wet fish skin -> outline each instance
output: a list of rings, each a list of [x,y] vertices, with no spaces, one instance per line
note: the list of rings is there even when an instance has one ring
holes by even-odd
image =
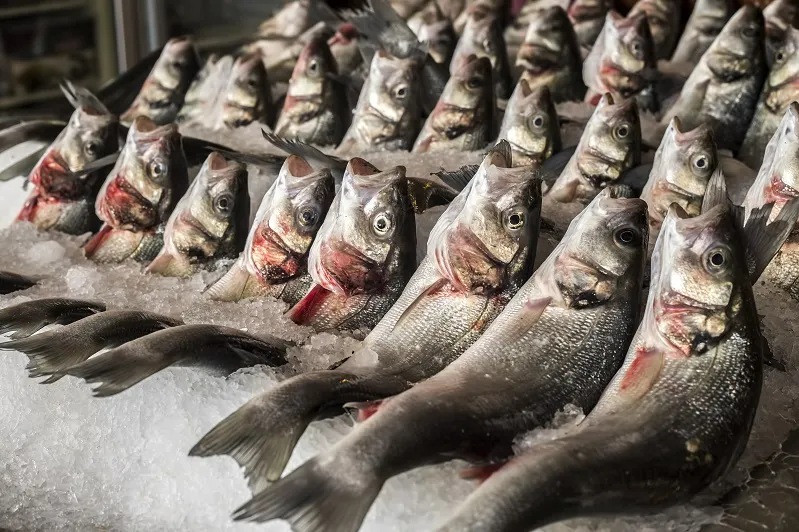
[[[276,135],[286,138],[290,138],[311,144],[326,146],[340,143],[347,128],[351,116],[344,86],[331,79],[340,73],[326,40],[322,37],[317,37],[306,44],[294,69],[283,108],[274,130]]]
[[[161,54],[137,97],[131,105],[120,117],[121,122],[128,124],[133,122],[137,117],[142,116],[149,118],[159,125],[165,125],[175,120],[182,106],[186,94],[195,76],[200,70],[198,55],[192,40],[188,37],[178,37],[169,40],[165,45]]]
[[[774,0],[764,7],[763,11],[766,27],[766,45],[769,61],[771,61],[784,40],[785,34],[790,28],[795,27],[799,19],[799,7],[794,0]]]
[[[262,37],[281,37],[286,38],[297,37],[313,25],[313,20],[310,8],[311,1],[306,0],[295,0],[287,3],[271,17],[260,24],[258,28],[258,34]]]
[[[341,186],[311,247],[308,260],[308,269],[314,282],[308,293],[286,314],[297,324],[310,326],[317,330],[342,330],[374,327],[397,300],[416,267],[416,243],[415,220],[404,167],[397,167],[381,172],[363,159],[354,158],[349,161]]]
[[[585,93],[585,86],[582,79],[582,56],[576,34],[565,11],[559,5],[540,10],[535,13],[528,27],[516,59],[516,66],[522,69],[521,78],[525,80],[532,89],[547,86],[556,102],[582,99]]]
[[[333,37],[328,40],[328,46],[337,66],[338,72],[342,73],[347,72],[354,72],[363,66],[363,57],[358,46],[360,36],[357,30],[351,23],[345,22],[340,25]]]
[[[491,62],[486,58],[472,55],[463,62],[461,67],[450,78],[435,108],[426,121],[413,147],[414,152],[440,151],[444,150],[459,151],[470,151],[482,148],[493,138],[496,109]]]
[[[737,157],[752,168],[759,168],[762,162],[767,145],[780,123],[789,105],[793,102],[799,100],[799,88],[796,83],[799,78],[799,58],[795,55],[799,47],[799,30],[792,28],[787,28],[784,33],[784,38],[781,45],[774,50],[771,67],[760,95],[754,115]]]
[[[410,150],[421,125],[421,108],[417,84],[419,79],[421,65],[416,59],[399,59],[379,50],[373,57],[368,78],[361,92],[353,117],[352,122],[339,148],[342,153],[370,150],[405,151]]]
[[[533,165],[537,167],[545,160],[562,150],[559,121],[552,96],[547,86],[532,89],[523,77],[508,102],[498,137],[509,141],[512,150],[514,166]]]
[[[453,202],[431,233],[427,255],[398,300],[354,354],[334,370],[307,373],[287,380],[254,399],[223,421],[199,442],[189,453],[196,456],[231,454],[244,468],[254,491],[279,478],[297,440],[311,421],[319,416],[340,412],[343,404],[352,401],[378,400],[405,391],[414,383],[435,374],[463,353],[489,326],[529,276],[534,258],[540,212],[540,183],[533,168],[506,168],[512,164],[507,143],[502,143],[488,154],[470,184]]]
[[[646,16],[654,45],[655,59],[667,59],[671,57],[680,34],[681,24],[681,3],[667,0],[640,0],[632,8],[629,15],[642,13]]]
[[[634,99],[618,102],[609,94],[605,94],[600,100],[581,138],[576,150],[560,175],[545,194],[553,200],[565,203],[575,201],[588,202],[603,188],[619,180],[624,171],[640,164],[641,156],[641,131],[637,105]]]
[[[230,78],[225,89],[222,105],[222,122],[229,128],[243,127],[255,122],[272,125],[274,113],[270,85],[262,57],[258,52],[237,57],[234,63]]]
[[[177,124],[185,122],[201,117],[202,113],[209,101],[212,101],[216,94],[215,90],[217,81],[218,71],[217,67],[221,58],[218,54],[210,54],[201,68],[195,77],[186,93],[183,104],[175,120]]]
[[[586,48],[592,47],[599,35],[605,22],[606,15],[612,8],[612,3],[608,0],[571,0],[568,7],[567,12],[576,32],[580,45]]]
[[[303,298],[313,283],[307,267],[308,254],[312,243],[329,209],[335,194],[334,180],[329,170],[325,169],[315,171],[304,159],[291,154],[284,163],[276,180],[264,196],[244,247],[244,251],[228,273],[208,289],[208,295],[213,299],[223,301],[236,301],[252,297],[269,296],[280,299],[293,306]]]
[[[46,326],[52,324],[70,324],[83,318],[106,310],[105,304],[98,302],[85,300],[58,298],[44,298],[18,304],[0,309],[0,334],[4,334],[14,331],[10,338],[15,339],[26,338]]]
[[[515,435],[545,423],[568,402],[590,409],[620,365],[635,328],[644,262],[646,234],[646,207],[642,199],[614,199],[610,190],[602,193],[571,227],[561,244],[508,304],[502,314],[462,356],[436,375],[362,413],[365,421],[329,451],[317,456],[262,492],[234,513],[234,518],[261,521],[278,518],[289,520],[298,531],[317,531],[333,522],[338,530],[356,530],[386,479],[452,454],[486,457],[493,452],[507,452]],[[322,503],[334,492],[338,503],[335,507]],[[314,521],[300,521],[300,515],[318,515]],[[617,245],[622,239],[630,245]]]
[[[671,59],[676,62],[697,63],[739,7],[738,3],[733,0],[697,0],[693,10],[680,38]]]
[[[408,25],[418,37],[419,41],[426,42],[428,46],[428,53],[438,64],[448,65],[453,55],[458,38],[455,32],[451,21],[443,13],[437,2],[432,2],[411,17],[408,21]]]
[[[737,152],[746,134],[746,125],[751,122],[767,72],[763,41],[764,27],[762,12],[750,5],[746,5],[737,11],[708,50],[704,54],[686,82],[677,101],[664,115],[661,123],[665,124],[674,116],[679,116],[687,128],[692,129],[705,122],[713,127],[715,139],[719,148]]]
[[[489,10],[481,2],[476,2],[468,11],[465,25],[461,36],[456,45],[449,68],[450,75],[455,76],[469,62],[471,56],[485,57],[490,60],[493,70],[493,80],[497,97],[503,99],[508,99],[513,89],[508,58],[498,14]]]
[[[38,281],[30,277],[6,271],[0,271],[0,295],[5,295],[32,287],[36,285]]]
[[[145,272],[178,277],[187,277],[223,258],[234,258],[243,250],[249,223],[249,196],[247,186],[247,172],[245,166],[234,161],[227,161],[217,152],[211,152],[186,193],[177,204],[166,225],[164,235],[164,246],[156,258],[146,268]]]

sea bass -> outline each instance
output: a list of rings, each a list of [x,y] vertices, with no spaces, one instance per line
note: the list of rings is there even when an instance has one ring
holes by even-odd
[[[6,271],[0,271],[0,295],[5,295],[30,288],[34,286],[38,283],[38,280],[30,277],[15,273]],[[2,323],[0,323],[0,331],[2,331]]]
[[[582,77],[582,57],[579,43],[574,30],[565,12],[561,7],[555,6],[536,12],[529,25],[516,59],[516,66],[522,70],[521,79],[526,81],[531,89],[545,86],[549,88],[555,102],[583,99],[585,88]]]
[[[693,10],[672,57],[672,61],[678,62],[697,63],[701,58],[739,7],[735,0],[696,0]]]
[[[385,481],[396,474],[454,455],[487,457],[495,453],[507,454],[516,435],[548,423],[556,412],[571,402],[589,411],[619,367],[635,330],[642,284],[646,238],[646,205],[641,199],[616,199],[607,189],[575,220],[559,245],[514,297],[486,332],[461,356],[436,375],[379,404],[361,405],[359,418],[365,421],[328,451],[312,459],[260,493],[234,513],[235,520],[287,519],[297,531],[322,531],[333,522],[340,531],[356,531]],[[336,504],[324,504],[334,496]]]
[[[282,111],[274,130],[276,135],[316,145],[337,145],[341,140],[348,126],[351,116],[344,86],[330,78],[338,74],[338,69],[326,40],[320,36],[310,41],[303,50],[292,74]]]
[[[641,128],[636,100],[630,99],[616,104],[612,95],[606,94],[600,100],[586,128],[574,153],[559,176],[547,192],[547,196],[556,201],[565,203],[575,201],[588,202],[603,188],[619,180],[623,172],[640,164],[641,154]]]
[[[469,9],[463,33],[457,43],[450,65],[450,75],[455,76],[463,69],[464,65],[471,61],[471,56],[484,57],[489,59],[493,69],[493,82],[495,86],[495,93],[499,99],[507,99],[510,95],[513,88],[506,48],[504,44],[502,29],[498,15],[489,11],[481,4],[477,2]]]
[[[381,172],[363,159],[354,158],[349,161],[341,186],[311,247],[308,260],[308,269],[314,283],[306,295],[288,311],[288,317],[300,325],[307,325],[319,330],[372,329],[397,300],[416,267],[416,239],[415,220],[404,167],[397,167]]]
[[[356,28],[350,23],[345,22],[340,25],[333,36],[327,42],[328,46],[337,66],[338,73],[347,73],[354,72],[363,66],[363,57],[359,49],[360,36]]]
[[[60,298],[46,298],[29,301],[0,309],[0,334],[6,334],[12,332],[11,339],[27,338],[46,326],[53,324],[59,324],[66,325],[106,310],[105,304],[99,302],[83,300]]]
[[[472,55],[465,60],[449,80],[436,106],[426,121],[413,147],[413,152],[444,151],[471,151],[483,148],[493,137],[495,131],[496,107],[491,63],[488,58]]]
[[[215,300],[232,301],[261,296],[272,296],[294,305],[307,293],[313,283],[307,268],[307,260],[311,245],[326,215],[334,196],[334,181],[329,169],[316,171],[303,159],[295,155],[290,155],[283,164],[276,180],[264,196],[244,247],[244,251],[228,273],[208,289],[208,295]]]
[[[222,75],[220,68],[220,61],[222,58],[216,54],[211,54],[207,59],[201,70],[198,72],[186,93],[183,104],[176,118],[176,123],[183,123],[202,118],[203,114],[206,110],[208,105],[213,104],[218,92],[219,79]]]
[[[513,166],[539,165],[554,154],[561,151],[561,139],[559,122],[552,96],[546,85],[533,89],[528,84],[523,77],[519,82],[507,105],[498,137],[509,141],[513,154]]]
[[[198,55],[193,43],[189,37],[172,38],[165,44],[162,53],[133,103],[119,118],[125,124],[131,123],[139,116],[147,117],[159,125],[165,125],[175,120],[183,104],[185,96],[195,76],[200,69]]]
[[[661,123],[666,124],[675,116],[679,116],[687,128],[692,129],[703,123],[711,124],[718,147],[736,152],[744,139],[746,128],[754,114],[760,92],[767,74],[767,70],[763,40],[764,30],[763,15],[756,7],[748,5],[738,10],[703,56],[685,84],[676,103],[665,114]]]
[[[799,22],[799,6],[795,0],[774,0],[767,5],[763,10],[763,15],[765,19],[765,25],[767,49],[769,60],[773,59],[775,52],[781,45],[785,36],[785,33]]]
[[[274,112],[270,86],[265,67],[260,53],[251,53],[236,58],[219,103],[221,116],[221,123],[228,128],[242,127],[257,122],[267,125],[273,123]]]
[[[247,172],[245,166],[233,161],[226,161],[218,152],[211,152],[186,193],[177,204],[166,225],[164,233],[164,245],[158,255],[146,268],[145,272],[178,277],[188,277],[200,269],[212,265],[217,259],[234,258],[243,250],[249,225],[249,198],[247,184]]]
[[[612,9],[612,4],[611,0],[571,0],[569,4],[567,12],[576,32],[580,45],[588,50],[593,46],[599,35],[605,23],[606,14]]]
[[[290,379],[253,399],[214,428],[190,452],[196,456],[230,454],[244,467],[254,491],[279,478],[297,441],[309,423],[316,418],[341,412],[342,405],[351,401],[378,400],[408,389],[412,384],[435,374],[454,360],[479,338],[530,275],[534,259],[540,211],[540,183],[532,168],[512,168],[508,143],[502,143],[487,154],[474,178],[448,208],[433,229],[427,247],[427,255],[397,302],[366,338],[358,350],[335,370],[307,373]]]
[[[177,202],[187,189],[188,177],[185,158],[181,144],[181,137],[175,124],[159,126],[148,118],[140,117],[131,125],[126,142],[114,167],[104,183],[96,200],[96,213],[105,224],[100,230],[84,247],[85,256],[99,262],[120,262],[128,258],[146,262],[152,260],[163,246],[163,227]]]
[[[641,13],[646,16],[654,45],[654,54],[656,59],[667,59],[671,57],[680,34],[681,26],[681,3],[668,0],[639,0],[633,7],[628,16]]]
[[[427,43],[429,55],[439,64],[446,65],[450,63],[458,38],[455,32],[451,21],[442,12],[438,2],[429,2],[425,8],[418,12],[408,21],[408,25],[418,37],[419,41]]]
[[[767,145],[780,123],[789,105],[793,102],[799,100],[799,58],[796,53],[799,49],[799,30],[792,28],[787,28],[784,33],[784,38],[781,45],[774,51],[770,69],[761,93],[753,118],[737,157],[752,168],[759,168],[762,162]]]

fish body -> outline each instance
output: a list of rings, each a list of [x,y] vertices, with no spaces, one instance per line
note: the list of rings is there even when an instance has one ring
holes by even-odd
[[[630,11],[631,15],[642,13],[646,16],[654,45],[654,54],[656,59],[667,59],[671,57],[680,34],[681,26],[681,3],[668,0],[639,0]]]
[[[525,80],[531,89],[547,86],[555,102],[583,99],[585,92],[585,86],[582,79],[582,56],[576,34],[564,10],[559,5],[537,11],[530,22],[516,59],[516,66],[521,69],[521,79]]]
[[[483,148],[493,138],[496,109],[491,62],[486,58],[472,55],[462,65],[460,69],[453,74],[433,111],[427,119],[413,147],[413,152],[443,151],[471,151]]]
[[[5,295],[30,288],[37,284],[37,280],[26,276],[6,271],[0,271],[0,295]]]
[[[187,92],[195,76],[200,70],[198,55],[191,38],[185,37],[177,37],[169,40],[164,46],[162,53],[132,104],[120,117],[121,122],[128,124],[133,122],[135,118],[142,116],[148,118],[159,125],[169,124],[175,120],[182,106]]]
[[[632,99],[616,103],[610,94],[606,94],[600,100],[584,131],[576,150],[557,179],[546,194],[557,202],[590,201],[603,188],[619,180],[624,171],[640,164],[641,152],[641,128],[636,101]]]
[[[662,123],[666,123],[674,116],[679,116],[687,128],[692,129],[705,122],[711,125],[718,148],[737,152],[746,134],[747,125],[751,122],[767,72],[763,39],[764,30],[763,15],[757,8],[747,5],[738,10],[703,56],[686,82],[676,102],[664,115]]]
[[[559,122],[552,96],[547,86],[531,88],[524,78],[519,81],[508,103],[498,137],[509,141],[513,154],[513,164],[517,166],[532,165],[539,166],[552,155],[561,151],[562,147]]]
[[[328,169],[316,171],[303,159],[292,154],[285,161],[276,180],[264,196],[244,247],[244,251],[228,273],[208,289],[209,296],[214,300],[233,301],[259,296],[272,296],[293,305],[299,302],[308,291],[313,283],[307,267],[308,254],[312,243],[326,215],[334,196],[333,178]]]
[[[190,454],[205,456],[223,453],[232,455],[243,466],[254,488],[278,479],[298,438],[315,417],[341,411],[341,406],[350,401],[376,401],[408,389],[412,384],[436,374],[459,356],[482,335],[529,276],[534,258],[540,211],[540,183],[533,168],[511,168],[507,143],[489,152],[474,178],[447,209],[431,233],[427,255],[395,304],[351,356],[334,370],[307,373],[290,379],[254,399],[223,421],[197,444]]]
[[[689,19],[676,47],[671,59],[676,62],[697,63],[710,46],[737,9],[739,4],[733,0],[697,0]]]
[[[15,339],[26,338],[48,325],[55,324],[65,325],[106,310],[105,304],[93,301],[61,298],[46,298],[26,302],[0,309],[0,334],[14,332],[10,338]]]
[[[356,530],[383,484],[390,477],[451,455],[486,457],[507,451],[516,435],[548,422],[567,402],[590,410],[620,365],[635,329],[645,256],[646,206],[641,199],[614,199],[608,190],[595,200],[573,224],[559,246],[525,284],[490,327],[468,350],[441,372],[405,392],[363,410],[359,418],[366,420],[326,453],[316,457],[257,495],[234,514],[234,518],[261,521],[277,518],[289,520],[299,531],[323,531],[325,523],[336,522],[339,530]],[[320,516],[316,523],[303,524],[300,517],[311,512]],[[336,506],[323,505],[332,492],[338,501]]]
[[[612,2],[609,0],[571,0],[568,6],[567,12],[574,28],[581,46],[588,49],[592,47],[597,39],[605,23],[606,14],[612,9]]]
[[[498,14],[489,10],[478,1],[469,9],[463,33],[458,41],[450,63],[450,75],[455,76],[470,61],[472,56],[489,58],[493,71],[492,76],[497,98],[508,99],[513,89],[508,58]]]

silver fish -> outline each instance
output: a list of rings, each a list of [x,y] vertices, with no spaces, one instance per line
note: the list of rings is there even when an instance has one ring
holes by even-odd
[[[580,45],[586,48],[591,48],[597,39],[604,25],[606,15],[612,8],[612,2],[609,0],[571,0],[568,7],[567,12],[576,32]]]
[[[450,63],[458,39],[450,19],[446,18],[437,2],[429,2],[427,6],[408,20],[408,25],[417,36],[420,41],[427,43],[430,56],[438,63],[445,65]]]
[[[681,24],[681,3],[667,0],[639,0],[632,8],[628,16],[642,13],[646,16],[654,45],[655,59],[666,59],[671,57],[680,34]]]
[[[10,338],[15,339],[26,338],[48,325],[55,324],[65,325],[106,310],[105,304],[93,301],[59,298],[46,298],[26,302],[0,309],[0,334],[4,334],[14,331]]]
[[[783,42],[786,31],[796,26],[799,21],[799,7],[795,0],[774,0],[767,5],[763,10],[763,15],[765,19],[766,31],[766,38],[768,57],[770,61]]]
[[[739,7],[738,3],[734,0],[697,0],[693,10],[672,57],[672,61],[678,62],[697,63],[701,58]]]
[[[533,90],[522,77],[507,104],[499,135],[499,139],[506,139],[510,144],[513,154],[513,166],[533,165],[538,166],[555,153],[560,152],[562,147],[559,122],[552,96],[546,85]]]
[[[5,295],[30,288],[34,286],[38,283],[37,279],[12,272],[6,271],[0,271],[0,295]],[[0,330],[2,330],[2,325],[0,325]]]
[[[272,124],[274,112],[272,101],[271,91],[266,69],[259,53],[250,53],[236,58],[222,95],[222,101],[220,102],[221,122],[228,128],[242,127],[257,122],[264,124]]]
[[[187,92],[182,106],[175,121],[179,123],[187,122],[196,119],[201,118],[208,104],[216,98],[217,94],[218,78],[222,75],[218,68],[221,57],[216,54],[211,54],[206,60],[203,66],[194,79]]]

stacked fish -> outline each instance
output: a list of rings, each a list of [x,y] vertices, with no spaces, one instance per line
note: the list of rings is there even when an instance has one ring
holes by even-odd
[[[799,296],[799,91],[797,10],[789,1],[775,1],[763,12],[721,0],[698,0],[685,28],[673,1],[642,0],[624,17],[606,0],[534,0],[506,27],[506,4],[489,0],[453,3],[372,0],[368,10],[338,13],[312,0],[293,1],[260,27],[261,35],[235,56],[210,56],[202,67],[189,38],[173,39],[163,50],[97,93],[64,83],[71,114],[24,121],[0,132],[0,148],[28,138],[50,139],[28,173],[30,192],[17,221],[77,235],[92,232],[83,249],[96,262],[138,260],[148,273],[187,278],[204,269],[229,268],[205,293],[218,302],[270,297],[286,302],[290,320],[318,331],[369,331],[357,349],[328,369],[291,376],[224,419],[192,448],[191,456],[229,455],[243,467],[254,497],[233,514],[239,520],[288,520],[295,531],[357,531],[385,482],[395,475],[445,458],[462,457],[476,464],[464,476],[484,481],[439,531],[526,531],[576,516],[653,510],[688,500],[727,472],[745,448],[758,402],[767,347],[761,333],[751,284],[761,278]],[[55,298],[35,300],[0,310],[0,333],[14,333],[0,348],[27,353],[31,377],[79,377],[94,385],[97,396],[118,394],[170,365],[199,362],[225,368],[287,364],[288,340],[129,309],[108,310],[102,302]],[[382,151],[480,153],[480,164],[413,178],[402,165],[380,170],[363,156]],[[338,445],[283,476],[291,454],[310,422],[348,412],[358,424]],[[583,422],[557,438],[513,454],[514,439],[549,422],[570,404],[588,413]],[[417,221],[434,206],[444,209],[417,258]],[[0,294],[25,289],[38,280],[0,272]],[[536,257],[540,240],[559,241],[549,255]],[[234,141],[242,135],[264,141],[262,151]],[[135,96],[120,90],[149,72]]]

